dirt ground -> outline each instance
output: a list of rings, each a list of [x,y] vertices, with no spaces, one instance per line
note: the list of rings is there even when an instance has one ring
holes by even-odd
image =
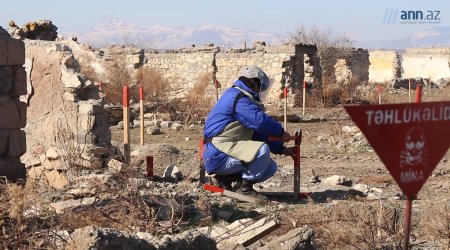
[[[351,138],[342,131],[343,126],[354,126],[342,106],[333,108],[321,109],[306,109],[306,115],[302,116],[302,110],[298,108],[289,108],[288,114],[303,117],[303,122],[288,122],[288,131],[292,133],[297,130],[303,130],[303,137],[301,149],[301,192],[309,192],[316,195],[294,203],[288,199],[273,199],[277,207],[283,211],[283,226],[272,234],[268,238],[285,233],[290,228],[300,225],[308,225],[316,231],[316,243],[324,248],[332,249],[337,247],[369,249],[373,246],[367,235],[374,233],[354,225],[364,221],[365,215],[372,221],[383,207],[386,216],[389,207],[399,211],[402,217],[404,211],[405,197],[381,161],[369,145],[357,147],[346,147],[338,149],[336,145],[341,140]],[[445,244],[450,245],[450,152],[447,152],[423,187],[413,205],[413,218],[411,236],[412,245],[419,248],[445,249]],[[176,132],[169,129],[163,129],[161,135],[146,135],[145,142],[158,148],[154,153],[156,175],[162,175],[164,169],[170,163],[176,164],[186,176],[198,178],[198,143],[202,133],[202,123],[201,124],[184,125],[181,131]],[[286,156],[273,156],[279,167],[275,176],[266,182],[256,186],[261,191],[280,191],[293,192],[293,160]],[[353,185],[360,184],[367,185],[369,189],[381,190],[377,197],[373,199],[353,194],[349,191],[325,187],[309,180],[313,176],[323,179],[334,175],[344,176],[351,180]],[[403,218],[396,220],[397,228],[384,238],[377,232],[377,244],[384,241],[391,247],[398,246],[402,232]],[[450,86],[443,90],[425,90],[422,101],[450,101]],[[386,94],[383,98],[384,102],[396,103],[408,101],[408,91],[401,91],[393,94]],[[136,145],[139,141],[138,127],[131,130],[131,143]],[[113,140],[120,141],[122,137],[122,130],[112,130]],[[282,114],[282,109],[270,107],[268,112],[272,115]],[[432,216],[448,221],[441,226],[431,220]],[[353,224],[345,220],[339,220],[352,214]],[[167,145],[162,147],[175,149],[163,151],[160,144]],[[375,207],[374,214],[369,213]],[[327,138],[319,141],[319,137]]]

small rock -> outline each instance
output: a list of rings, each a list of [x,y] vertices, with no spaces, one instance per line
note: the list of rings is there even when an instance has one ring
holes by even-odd
[[[182,127],[182,125],[178,123],[174,123],[171,125],[171,129],[176,131],[180,131]]]
[[[161,124],[161,128],[167,128],[171,127],[172,123],[171,121],[162,121]]]
[[[342,132],[347,133],[358,133],[360,131],[358,127],[356,126],[343,126],[342,128]]]
[[[119,129],[123,129],[124,128],[124,124],[123,121],[120,121],[117,125],[116,127]]]
[[[68,184],[68,180],[66,176],[65,175],[60,173],[56,170],[51,170],[53,171],[45,172],[45,175],[50,186],[51,186],[56,189],[61,189],[67,185]]]
[[[221,219],[226,221],[230,220],[233,215],[233,212],[225,211],[218,211],[217,213],[217,217]]]
[[[186,137],[185,140],[186,141],[190,141],[190,137]]]
[[[316,183],[321,181],[319,176],[318,175],[314,175],[310,177],[309,182],[310,183]]]
[[[354,141],[359,141],[363,139],[364,139],[364,135],[360,132],[357,133],[352,137]]]
[[[343,186],[350,186],[352,185],[352,181],[348,178],[344,176],[334,175],[324,179],[322,182],[332,186],[342,185]]]
[[[353,189],[354,189],[358,191],[362,192],[366,194],[369,192],[369,188],[368,185],[360,183],[359,183],[355,185],[354,184]]]
[[[318,142],[322,141],[326,141],[329,139],[327,137],[323,135],[319,135],[317,138],[317,141],[320,141]]]
[[[383,192],[383,190],[379,188],[373,187],[375,188],[371,188],[370,191],[370,192],[375,193],[382,194]]]
[[[181,171],[180,171],[176,165],[170,164],[164,171],[164,175],[163,173],[164,178],[169,179],[181,180],[183,179],[183,175]]]
[[[161,128],[161,122],[163,121],[159,120],[154,120],[156,121],[153,121],[155,126]]]
[[[114,171],[119,172],[121,171],[123,167],[123,163],[115,159],[112,159],[112,158],[108,161],[107,165],[109,170],[110,170]]]
[[[31,167],[29,171],[28,169],[28,177],[34,179],[38,179],[42,177],[45,171],[45,168],[42,166],[38,166],[36,167]]]
[[[29,160],[28,165],[30,167],[32,167],[41,165],[41,163],[40,159],[36,157],[33,157]]]
[[[376,200],[380,199],[381,196],[379,194],[373,193],[368,193],[367,198],[367,200]]]
[[[81,204],[82,202],[82,206],[83,205],[89,206],[94,204],[96,200],[96,197],[88,197],[90,198],[86,198],[82,199]]]
[[[49,206],[54,209],[57,214],[61,214],[68,210],[69,210],[82,205],[80,201],[81,200],[65,200],[67,201],[63,201],[52,203]]]
[[[64,92],[64,99],[71,102],[77,102],[78,100],[77,96],[73,93],[68,92]]]
[[[160,128],[159,128],[155,126],[151,126],[147,128],[147,134],[153,135],[157,135],[162,133],[161,132]]]
[[[51,160],[55,160],[59,158],[59,153],[58,155],[56,148],[54,147],[49,148],[46,152],[46,158]]]

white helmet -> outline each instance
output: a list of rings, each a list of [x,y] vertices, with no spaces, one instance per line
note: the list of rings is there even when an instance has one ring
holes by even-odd
[[[269,90],[272,84],[272,82],[264,71],[258,67],[254,65],[247,67],[242,71],[242,72],[240,76],[243,76],[247,78],[257,78],[259,79],[261,83],[259,95],[260,100],[263,101]]]

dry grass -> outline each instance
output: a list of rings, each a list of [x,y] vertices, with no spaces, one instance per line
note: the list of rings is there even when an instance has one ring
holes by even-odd
[[[333,107],[337,105],[352,102],[355,96],[357,83],[353,81],[345,85],[338,85],[328,81],[324,81],[322,86],[315,85],[307,91],[306,100],[306,107],[311,108],[322,108]],[[303,98],[302,93],[297,93],[295,106],[302,106]]]
[[[86,76],[88,80],[95,82],[99,82],[101,80],[100,77],[95,70],[91,65],[91,61],[89,60],[88,60],[84,63],[80,64],[80,73]]]
[[[187,95],[185,99],[185,107],[184,121],[191,121],[196,122],[193,120],[198,120],[206,116],[211,109],[214,103],[214,98],[212,94],[212,91],[208,91],[208,87],[212,87],[212,78],[211,74],[203,73],[198,76],[197,81],[193,87],[189,90]]]
[[[448,249],[450,249],[450,204],[446,203],[435,203],[429,202],[422,210],[423,215],[420,218],[417,224],[417,231],[416,235],[425,236],[430,240],[438,242],[444,246]]]
[[[34,180],[30,180],[24,184],[14,184],[4,183],[0,184],[0,229],[0,249],[34,249],[41,248],[45,246],[50,246],[59,239],[56,233],[58,229],[55,217],[49,212],[47,198],[52,195],[52,191],[45,188]]]
[[[122,102],[122,96],[123,86],[128,86],[132,84],[132,77],[129,71],[127,70],[125,61],[117,58],[107,65],[106,69],[106,73],[108,80],[107,84],[104,85],[105,101],[108,103],[117,104]]]
[[[169,81],[162,76],[162,74],[155,69],[149,68],[140,68],[136,76],[136,80],[138,84],[142,86],[144,90],[144,102],[167,102],[171,90],[171,86]],[[130,91],[134,94],[138,92],[137,88]],[[135,96],[136,100],[138,100],[138,96]]]
[[[363,204],[346,202],[343,202],[327,207],[315,205],[304,210],[299,210],[297,216],[300,223],[310,225],[316,232],[318,245],[324,249],[383,249],[385,246],[388,249],[394,249],[398,247],[401,241],[401,228],[399,222],[399,209],[381,204]]]

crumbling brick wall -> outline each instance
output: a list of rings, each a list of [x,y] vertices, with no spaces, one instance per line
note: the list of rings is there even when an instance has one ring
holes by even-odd
[[[25,133],[22,129],[26,126],[26,104],[20,101],[19,97],[26,94],[27,90],[26,81],[26,73],[23,67],[25,60],[25,50],[23,41],[11,38],[9,34],[0,26],[0,176],[6,176],[7,179],[14,181],[18,179],[26,179],[25,165],[21,163],[20,156],[24,154],[26,150],[26,138]]]

